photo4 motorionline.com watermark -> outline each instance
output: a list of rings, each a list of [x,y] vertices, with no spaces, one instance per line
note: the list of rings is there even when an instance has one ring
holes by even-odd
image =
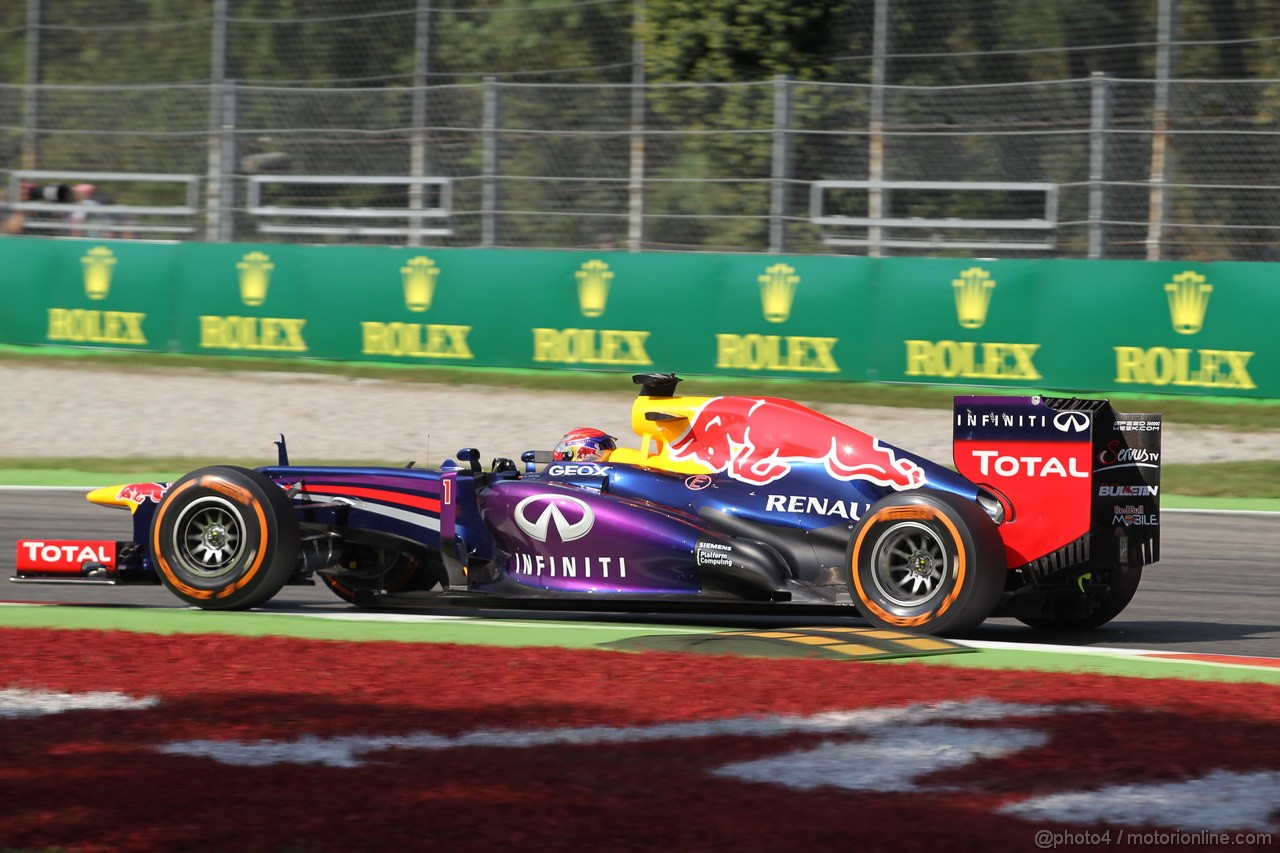
[[[1048,850],[1069,847],[1094,846],[1162,846],[1166,847],[1215,845],[1224,846],[1268,846],[1278,839],[1271,833],[1248,832],[1194,831],[1149,831],[1115,828],[1108,828],[1097,831],[1078,830],[1074,831],[1040,829],[1035,834],[1036,848]]]

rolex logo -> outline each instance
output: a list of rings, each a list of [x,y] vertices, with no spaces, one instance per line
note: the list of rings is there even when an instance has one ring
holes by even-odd
[[[604,314],[610,283],[614,276],[613,272],[609,270],[607,263],[597,259],[593,259],[584,263],[575,274],[578,284],[578,294],[581,313],[587,317],[597,317]]]
[[[425,312],[431,307],[435,286],[440,270],[431,259],[425,256],[414,256],[400,270],[403,282],[405,303],[408,310],[415,312]]]
[[[779,263],[767,268],[764,274],[757,277],[760,285],[763,314],[767,322],[778,323],[785,322],[789,317],[796,287],[800,281],[800,277],[795,274],[795,269],[784,263]]]
[[[1201,330],[1213,287],[1205,281],[1205,277],[1192,271],[1186,271],[1173,277],[1173,281],[1164,285],[1168,297],[1171,319],[1174,330],[1180,334],[1195,334]]]
[[[262,252],[255,251],[246,254],[237,264],[239,275],[241,298],[246,306],[259,306],[265,301],[271,272],[274,268],[269,256]]]
[[[102,300],[106,298],[109,292],[113,268],[117,261],[110,249],[106,247],[93,247],[82,258],[85,293],[88,298],[94,300]]]
[[[960,273],[960,277],[951,281],[954,289],[958,321],[963,328],[974,329],[982,327],[986,320],[992,292],[997,283],[992,280],[988,272],[975,266]]]

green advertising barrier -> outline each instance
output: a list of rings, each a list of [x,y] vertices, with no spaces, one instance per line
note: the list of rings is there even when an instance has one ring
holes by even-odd
[[[1008,387],[1280,397],[1280,356],[1270,326],[1280,314],[1280,264],[1041,260],[988,260],[489,250],[260,244],[167,244],[0,237],[0,342],[185,353],[510,368],[673,370],[688,373]]]

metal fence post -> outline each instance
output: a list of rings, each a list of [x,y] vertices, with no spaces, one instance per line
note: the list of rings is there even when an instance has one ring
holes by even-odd
[[[483,100],[483,151],[481,217],[481,246],[491,247],[496,244],[498,233],[496,218],[498,206],[498,177],[499,145],[498,128],[500,117],[499,85],[495,77],[486,77],[484,81]]]
[[[1106,190],[1105,185],[1107,150],[1107,135],[1110,125],[1110,97],[1109,76],[1106,72],[1096,71],[1091,74],[1091,108],[1090,119],[1088,257],[1092,259],[1102,258],[1105,253]]]
[[[418,0],[415,23],[414,60],[410,128],[410,178],[424,178],[427,172],[427,140],[426,123],[430,38],[430,0]],[[420,213],[412,213],[409,219],[407,245],[413,247],[421,245],[423,218]],[[424,204],[424,186],[420,183],[411,183],[409,187],[409,206],[412,211],[422,211]]]
[[[1173,71],[1173,35],[1175,24],[1175,0],[1159,0],[1157,26],[1157,52],[1150,181],[1148,234],[1146,242],[1147,260],[1159,260],[1161,256],[1163,233],[1167,218],[1168,122],[1170,95],[1170,81]]]
[[[24,131],[21,161],[23,170],[33,170],[38,168],[38,153],[39,89],[41,76],[40,57],[40,38],[41,0],[28,0],[25,36],[25,74],[23,127]]]
[[[645,116],[646,80],[644,64],[645,60],[645,44],[642,38],[644,18],[644,0],[634,0],[633,17],[632,72],[630,115],[630,151],[628,197],[628,234],[627,247],[630,252],[637,252],[642,248],[644,232],[645,135],[644,137]]]
[[[227,159],[229,147],[225,135],[233,131],[234,125],[228,125],[226,78],[228,0],[214,0],[210,61],[211,81],[209,90],[210,132],[208,142],[208,157],[206,195],[206,221],[205,240],[212,242],[228,240],[231,233],[225,221],[230,213],[229,175],[234,171],[234,162]]]
[[[884,154],[885,148],[884,133],[885,93],[889,31],[890,0],[876,0],[874,8],[872,82],[869,124],[868,178],[871,185],[868,190],[868,218],[879,221],[884,215],[884,191],[881,185],[885,175]],[[878,224],[867,228],[868,242],[868,257],[878,257],[882,255],[882,228]]]
[[[790,100],[789,79],[788,75],[775,76],[774,94],[773,133],[769,243],[769,254],[784,253],[786,244],[786,196],[789,173],[789,150]]]

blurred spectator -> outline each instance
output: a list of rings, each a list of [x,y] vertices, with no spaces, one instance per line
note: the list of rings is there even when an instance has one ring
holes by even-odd
[[[67,217],[68,221],[73,225],[70,231],[71,236],[95,236],[87,233],[90,208],[97,205],[98,201],[93,198],[96,188],[92,183],[79,183],[72,188],[75,207]]]
[[[22,211],[12,209],[6,204],[0,202],[0,234],[10,234],[14,235],[23,233],[24,223],[24,216]]]
[[[74,225],[70,232],[72,236],[83,236],[92,238],[114,237],[110,226],[114,218],[109,214],[96,211],[93,208],[114,204],[114,200],[104,194],[98,194],[95,185],[88,183],[79,183],[72,188],[75,208],[67,219]]]

